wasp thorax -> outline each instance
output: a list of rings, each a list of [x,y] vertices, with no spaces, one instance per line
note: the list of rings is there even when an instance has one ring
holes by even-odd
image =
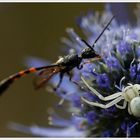
[[[130,103],[130,109],[132,114],[136,117],[140,117],[140,97],[135,97],[135,99],[134,97]]]

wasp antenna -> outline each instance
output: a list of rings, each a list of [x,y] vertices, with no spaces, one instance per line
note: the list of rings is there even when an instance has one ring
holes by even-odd
[[[103,34],[104,33],[106,29],[110,29],[108,27],[112,21],[115,17],[116,16],[113,16],[106,26],[104,28],[100,34],[96,39],[94,42],[94,44],[92,46],[85,41],[84,39],[80,39],[81,41],[85,43],[87,47],[88,47],[92,50],[94,51],[94,49],[93,49],[96,43]]]
[[[115,17],[115,14],[110,20],[106,26],[104,28],[100,34],[96,39],[94,42],[94,44],[90,47],[94,48],[94,46],[101,36],[102,36],[106,29],[108,29],[108,27],[112,21]]]
[[[94,51],[93,47],[89,44],[83,39],[80,40],[85,43],[87,47],[88,47],[92,50]]]

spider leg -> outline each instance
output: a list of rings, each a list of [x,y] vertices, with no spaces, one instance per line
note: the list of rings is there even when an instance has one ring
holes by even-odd
[[[128,111],[131,116],[132,114],[130,106],[130,103],[128,103]]]
[[[132,86],[132,84],[130,83],[127,84],[130,86]]]
[[[84,83],[88,88],[90,90],[97,96],[98,96],[98,98],[104,101],[107,101],[112,100],[116,98],[117,98],[122,95],[122,92],[118,92],[111,95],[105,97],[103,96],[93,88],[90,86],[89,85],[86,81],[82,75],[81,78]]]
[[[88,104],[94,106],[99,107],[105,109],[106,109],[116,104],[123,99],[121,98],[123,97],[119,97],[115,99],[107,104],[105,104],[105,105],[100,103],[94,102],[89,101],[82,97],[81,98],[82,100]]]
[[[125,99],[122,106],[117,104],[115,104],[116,107],[120,109],[125,109],[127,105],[127,101],[126,103]]]
[[[125,76],[123,76],[120,81],[119,85],[120,89],[124,88],[122,86],[123,81],[125,80]]]

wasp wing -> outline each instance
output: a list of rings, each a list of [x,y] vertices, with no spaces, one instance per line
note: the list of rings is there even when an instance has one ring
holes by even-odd
[[[38,75],[42,77],[43,77],[57,71],[59,72],[65,68],[65,66],[57,65],[49,65],[51,66],[47,67],[39,72]]]
[[[39,75],[39,79],[37,79],[34,83],[36,89],[38,89],[46,85],[47,82],[56,74],[62,71],[65,67],[66,66],[56,65],[52,66],[54,65],[51,66],[53,67],[49,67],[45,69],[43,69],[40,73],[39,71],[38,77]]]
[[[42,71],[40,72],[40,76],[41,74],[42,76],[46,74],[46,76],[47,74],[49,79],[48,80],[52,77],[50,76],[53,75],[57,72],[61,71],[62,68],[64,68],[59,66],[56,64],[51,64],[53,65],[38,67],[32,67],[28,69],[26,69],[12,75],[11,75],[5,79],[1,81],[0,82],[0,95],[2,95],[4,91],[8,89],[12,83],[18,79],[19,79],[25,75],[32,73],[34,73],[38,71]]]

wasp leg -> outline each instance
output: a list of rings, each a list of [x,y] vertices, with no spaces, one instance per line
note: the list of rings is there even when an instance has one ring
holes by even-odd
[[[61,72],[59,76],[60,76],[60,79],[57,85],[54,89],[55,91],[59,88],[61,84],[63,79],[64,73]]]
[[[78,65],[77,68],[79,70],[81,70],[83,67],[82,63],[81,65]]]
[[[67,73],[69,77],[69,81],[72,81],[72,73],[71,72],[67,72]]]

